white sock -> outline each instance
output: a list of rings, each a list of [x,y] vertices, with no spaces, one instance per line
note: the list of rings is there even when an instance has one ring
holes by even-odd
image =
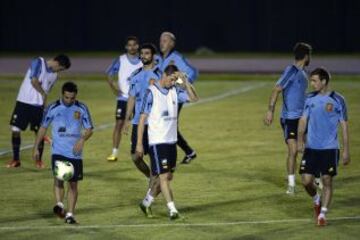
[[[73,215],[73,213],[71,212],[67,212],[66,215],[66,219],[68,217],[72,217]]]
[[[319,218],[325,218],[325,214],[329,211],[328,210],[326,207],[322,207],[321,210],[320,215],[319,213]]]
[[[288,175],[288,185],[292,187],[295,187],[295,175]]]
[[[118,148],[113,148],[112,153],[112,155],[117,156],[118,154]]]
[[[313,200],[314,204],[319,205],[320,204],[320,200],[321,198],[319,194],[315,194],[317,195],[313,196]]]
[[[154,201],[154,197],[150,195],[150,191],[149,190],[142,202],[145,207],[149,207],[153,202]]]
[[[171,213],[176,212],[178,212],[176,208],[175,209],[175,205],[173,201],[170,202],[169,203],[168,201],[167,206]]]
[[[64,204],[61,202],[57,202],[56,205],[64,209]]]

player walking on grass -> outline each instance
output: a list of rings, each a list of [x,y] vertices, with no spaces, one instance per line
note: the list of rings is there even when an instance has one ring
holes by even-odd
[[[115,126],[113,132],[113,145],[112,154],[106,158],[109,161],[116,161],[118,158],[118,152],[119,146],[121,139],[121,132],[123,128],[126,111],[127,102],[130,82],[129,78],[134,71],[142,67],[142,63],[139,57],[138,51],[139,49],[139,42],[137,37],[133,36],[129,36],[126,40],[126,46],[125,44],[126,53],[115,59],[112,64],[107,70],[106,72],[108,75],[108,83],[112,91],[117,98],[117,103],[115,115],[116,121]],[[116,84],[114,80],[115,76],[117,76],[118,82]]]
[[[156,81],[160,79],[161,75],[159,68],[155,66],[154,60],[154,56],[156,52],[156,48],[153,44],[145,43],[140,48],[140,56],[143,66],[134,72],[130,78],[130,87],[125,120],[126,121],[124,131],[125,134],[127,134],[132,115],[133,115],[132,122],[131,147],[131,153],[132,159],[136,166],[146,177],[150,179],[150,168],[145,162],[142,156],[135,154],[135,150],[137,142],[137,134],[140,115],[141,106],[146,89],[149,87],[151,81]],[[148,142],[147,131],[144,131],[143,142],[144,154],[148,154]]]
[[[93,126],[89,111],[86,105],[76,100],[78,90],[76,85],[71,82],[66,82],[62,87],[62,98],[59,100],[49,105],[46,111],[38,133],[33,152],[34,161],[38,159],[40,154],[38,148],[49,126],[52,125],[52,169],[54,172],[55,161],[69,161],[74,167],[74,176],[69,180],[68,187],[68,210],[65,216],[64,203],[64,182],[54,177],[54,189],[56,204],[53,209],[55,214],[62,218],[65,217],[65,223],[72,224],[77,223],[74,216],[74,213],[78,195],[78,181],[82,180],[83,174],[82,153],[85,141],[89,139],[93,132]]]
[[[28,125],[30,124],[30,129],[36,133],[38,132],[42,117],[44,108],[46,105],[47,96],[58,78],[57,73],[70,68],[71,64],[68,56],[61,54],[50,60],[46,61],[44,58],[40,57],[33,59],[22,83],[18,94],[15,106],[10,122],[12,134],[12,141],[13,157],[12,161],[8,162],[6,166],[8,168],[13,168],[20,167],[21,164],[20,159],[21,131],[25,131]],[[42,161],[42,156],[44,145],[44,141],[42,140],[39,145],[39,157],[35,163],[37,168],[44,168],[44,165]]]
[[[185,74],[188,79],[189,83],[194,83],[198,75],[198,71],[192,66],[188,62],[180,53],[175,50],[176,39],[173,33],[169,32],[163,32],[160,37],[160,48],[161,52],[160,56],[157,60],[159,61],[158,65],[160,66],[160,70],[163,71],[169,65],[175,65],[179,70]],[[190,146],[178,129],[178,140],[177,145],[184,151],[185,155],[182,161],[183,164],[187,164],[191,162],[191,161],[197,157],[196,153]],[[180,114],[182,108],[185,103],[180,100],[178,103],[178,114]]]
[[[294,46],[294,52],[295,62],[287,67],[275,86],[270,97],[268,108],[264,121],[267,126],[271,125],[273,121],[276,102],[280,93],[282,93],[283,99],[283,103],[280,121],[284,134],[285,141],[288,149],[287,163],[288,185],[287,194],[295,194],[295,175],[297,152],[297,131],[299,119],[302,116],[308,83],[307,75],[304,68],[309,65],[311,56],[312,49],[310,45],[305,43],[299,42]]]
[[[149,142],[149,151],[151,162],[151,167],[152,175],[155,176],[155,180],[144,200],[140,203],[140,207],[147,217],[152,217],[151,205],[157,195],[161,192],[166,200],[169,211],[169,216],[171,220],[177,219],[179,215],[174,203],[173,193],[170,185],[176,165],[177,151],[176,145],[177,141],[178,102],[198,101],[198,97],[193,87],[189,82],[184,74],[181,73],[175,65],[169,65],[165,69],[160,81],[156,82],[149,87],[143,100],[140,119],[138,127],[138,133],[136,149],[136,154],[141,158],[145,151],[142,143],[145,130],[148,132]],[[179,86],[175,87],[175,81],[179,78],[184,82]],[[144,127],[148,121],[148,128]],[[183,90],[180,90],[180,86]]]
[[[331,91],[329,87],[330,75],[328,71],[323,68],[318,68],[310,73],[310,82],[314,92],[308,94],[305,105],[303,114],[299,122],[298,137],[298,148],[299,152],[303,152],[303,156],[300,167],[300,173],[302,177],[302,182],[308,194],[313,198],[314,204],[314,209],[317,225],[322,226],[326,226],[326,214],[332,198],[333,188],[332,182],[333,177],[337,175],[337,169],[339,158],[339,145],[337,135],[339,123],[341,125],[343,140],[343,151],[342,156],[344,165],[350,164],[348,122],[347,109],[344,97],[335,91]],[[317,194],[316,187],[314,183],[314,177],[320,174],[323,185],[322,195]],[[307,127],[307,136],[304,135]]]

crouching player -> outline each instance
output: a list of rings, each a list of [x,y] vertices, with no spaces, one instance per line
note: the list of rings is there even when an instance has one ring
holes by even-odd
[[[50,123],[52,126],[52,169],[54,170],[55,160],[65,160],[70,162],[74,167],[74,176],[69,180],[68,197],[68,210],[65,216],[63,200],[64,200],[64,182],[54,178],[54,189],[56,204],[53,210],[56,215],[65,219],[65,223],[72,224],[77,223],[74,217],[74,212],[77,200],[78,192],[78,186],[77,182],[83,178],[82,152],[85,141],[91,137],[93,130],[93,125],[91,119],[90,114],[86,105],[76,100],[77,91],[77,86],[71,82],[66,82],[62,87],[62,98],[49,105],[45,113],[38,133],[33,152],[33,157],[36,161],[39,157],[38,146],[45,135]]]
[[[197,101],[198,97],[193,86],[188,81],[184,74],[181,73],[175,65],[168,65],[165,69],[163,74],[160,80],[149,87],[144,97],[141,112],[140,121],[138,127],[138,133],[136,149],[136,154],[142,156],[144,152],[142,141],[146,121],[148,121],[149,153],[151,160],[151,171],[155,179],[150,191],[146,195],[145,199],[140,203],[140,207],[147,217],[152,217],[152,213],[150,207],[156,196],[161,192],[166,200],[169,211],[169,216],[171,220],[177,219],[179,215],[174,203],[173,194],[170,185],[176,165],[177,151],[176,147],[177,137],[178,101]],[[185,91],[179,91],[179,87],[185,89]],[[175,82],[179,85],[175,87]]]
[[[349,142],[347,108],[343,97],[336,92],[329,90],[328,84],[330,79],[330,75],[328,71],[322,68],[318,68],[310,73],[310,83],[315,91],[309,94],[305,102],[304,111],[299,123],[298,134],[298,149],[300,152],[304,151],[300,167],[300,173],[302,176],[302,182],[308,194],[313,198],[314,204],[314,209],[317,226],[326,226],[326,214],[331,201],[333,190],[332,182],[333,178],[337,173],[337,168],[339,157],[339,145],[337,137],[337,133],[339,122],[341,126],[343,138],[343,151],[342,156],[344,166],[350,163],[349,147]],[[321,196],[317,194],[314,182],[314,178],[317,174],[321,174],[321,179],[323,183],[323,190]],[[307,130],[305,150],[304,149],[304,133],[307,125]]]

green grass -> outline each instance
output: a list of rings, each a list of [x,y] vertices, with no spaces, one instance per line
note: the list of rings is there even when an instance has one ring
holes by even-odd
[[[52,192],[52,178],[50,170],[36,170],[31,159],[30,150],[21,151],[22,167],[18,169],[7,169],[3,166],[10,159],[10,155],[0,157],[1,163],[0,171],[1,181],[0,239],[185,239],[358,239],[360,232],[360,220],[330,220],[328,227],[318,229],[312,222],[311,200],[302,189],[298,178],[298,193],[293,198],[285,195],[285,146],[283,142],[281,130],[277,121],[270,128],[263,126],[262,121],[272,83],[266,79],[275,80],[276,76],[270,75],[238,76],[242,81],[238,81],[225,75],[208,75],[209,81],[200,80],[196,84],[200,97],[206,99],[236,89],[259,83],[256,79],[264,81],[265,86],[253,90],[212,102],[195,105],[185,109],[181,116],[181,130],[191,144],[198,151],[198,158],[189,166],[179,165],[172,185],[175,195],[175,201],[179,211],[187,218],[182,222],[169,222],[164,199],[160,196],[155,202],[153,209],[156,218],[151,220],[145,219],[137,205],[146,192],[146,180],[134,167],[129,157],[129,137],[124,137],[121,146],[120,160],[115,163],[109,163],[104,160],[111,150],[111,128],[96,131],[93,137],[86,143],[84,159],[85,178],[80,184],[80,192],[76,215],[83,228],[65,226],[62,221],[54,217],[51,211],[54,203]],[[328,218],[360,216],[360,177],[359,170],[360,118],[360,82],[358,76],[337,76],[331,86],[346,97],[349,109],[351,136],[351,155],[353,162],[347,167],[339,166],[339,175],[335,178],[335,194]],[[115,101],[105,81],[96,80],[94,76],[87,79],[81,77],[75,78],[80,90],[78,98],[87,103],[97,126],[113,122]],[[0,95],[1,108],[0,123],[0,150],[10,149],[10,136],[8,123],[19,86],[21,82],[17,78],[9,79],[2,77]],[[65,75],[63,79],[56,84],[50,96],[50,100],[55,100],[59,95],[61,84],[70,77]],[[23,144],[32,143],[34,135],[30,132],[24,132]],[[283,222],[252,224],[245,222],[279,220]],[[49,167],[50,152],[47,145],[44,160]],[[205,225],[209,223],[221,223],[244,222],[231,225]],[[179,159],[184,154],[179,151]],[[15,227],[28,227],[19,230]],[[170,224],[156,226],[152,224]]]

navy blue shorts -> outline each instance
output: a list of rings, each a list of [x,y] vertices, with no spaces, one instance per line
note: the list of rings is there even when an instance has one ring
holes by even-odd
[[[132,126],[131,143],[131,154],[135,154],[136,150],[137,138],[137,132],[138,126],[137,124],[133,124]],[[148,127],[146,124],[144,127],[143,139],[143,143],[144,155],[147,155],[149,151],[148,133]]]
[[[313,175],[317,177],[324,175],[337,176],[337,168],[339,160],[339,149],[330,149],[318,150],[314,149],[306,148],[301,161],[299,173],[302,174],[309,174]]]
[[[37,132],[40,126],[42,119],[43,114],[43,110],[44,110],[42,106],[35,106],[17,101],[13,112],[11,117],[10,124],[12,126],[18,127],[20,129],[24,131],[27,127],[29,124],[31,130]]]
[[[288,139],[297,139],[297,133],[298,129],[299,119],[285,119],[281,118],[280,120],[281,126],[283,130],[285,142],[287,142]]]
[[[126,115],[127,103],[127,101],[121,100],[117,100],[116,112],[115,113],[116,120],[124,120]]]
[[[52,156],[52,160],[51,162],[52,170],[54,173],[55,161],[68,161],[73,165],[74,169],[74,176],[68,181],[71,182],[76,182],[83,179],[83,166],[82,159],[74,159],[65,157],[65,156],[55,154],[53,155]]]
[[[150,146],[149,153],[151,161],[151,166],[152,174],[153,176],[157,176],[157,175],[169,172],[174,172],[176,167],[177,153],[176,143],[172,143],[174,144],[162,144],[154,145]]]

